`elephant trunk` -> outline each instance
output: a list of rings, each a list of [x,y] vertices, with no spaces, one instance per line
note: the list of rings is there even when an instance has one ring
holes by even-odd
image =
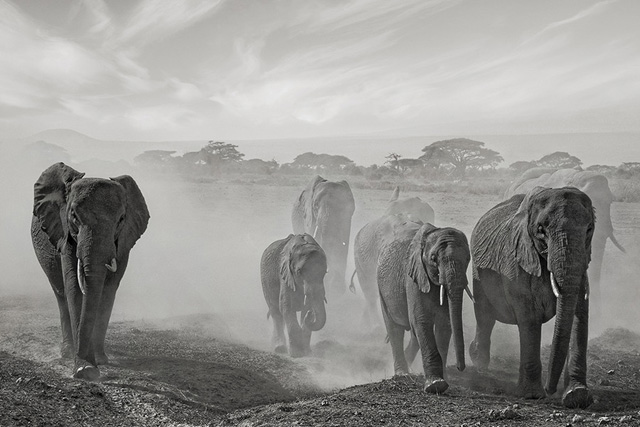
[[[555,393],[559,379],[564,367],[568,352],[572,331],[573,324],[578,298],[581,294],[581,288],[582,280],[586,273],[587,265],[587,254],[577,245],[570,246],[565,234],[560,240],[560,245],[553,245],[549,253],[549,269],[554,293],[558,293],[556,309],[556,318],[551,348],[549,364],[549,372],[546,390],[551,394]],[[571,246],[572,251],[567,250]],[[567,257],[570,252],[571,256]]]
[[[465,359],[465,351],[463,331],[462,310],[462,304],[463,294],[462,289],[456,291],[449,294],[449,305],[450,319],[452,328],[453,340],[456,357],[456,366],[459,371],[464,371],[466,366]]]
[[[313,297],[309,297],[305,296],[305,302],[304,307],[305,313],[303,323],[306,328],[311,331],[318,331],[323,328],[326,322],[326,312],[323,298],[317,296]]]

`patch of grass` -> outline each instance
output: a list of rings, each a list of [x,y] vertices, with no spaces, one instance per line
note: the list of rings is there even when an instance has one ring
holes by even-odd
[[[614,201],[621,202],[640,202],[640,181],[633,179],[609,179],[610,187],[614,196]]]

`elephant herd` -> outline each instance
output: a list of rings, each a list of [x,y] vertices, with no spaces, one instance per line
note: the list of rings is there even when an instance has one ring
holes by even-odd
[[[427,392],[442,393],[449,387],[444,375],[451,336],[458,370],[465,370],[465,348],[462,314],[464,292],[468,294],[475,310],[476,330],[468,351],[475,366],[486,370],[490,359],[491,333],[496,321],[518,326],[520,346],[519,394],[526,398],[540,398],[557,393],[560,375],[564,372],[562,403],[568,407],[587,407],[593,400],[586,381],[586,360],[590,298],[599,298],[599,281],[605,242],[609,239],[622,250],[613,234],[609,212],[612,197],[605,177],[590,172],[570,170],[530,170],[508,190],[505,199],[478,219],[469,240],[462,231],[449,226],[436,227],[433,208],[417,197],[400,199],[396,188],[382,217],[371,220],[354,236],[354,269],[349,288],[353,290],[356,275],[366,301],[365,319],[371,321],[382,313],[397,375],[405,374],[420,350]],[[127,175],[109,179],[89,178],[61,162],[46,169],[34,185],[34,204],[31,234],[37,258],[52,287],[59,306],[62,331],[62,356],[75,358],[74,377],[91,380],[99,379],[99,366],[108,362],[103,344],[117,289],[127,266],[130,250],[145,230],[150,216],[144,198],[134,179]],[[259,263],[262,288],[272,323],[274,351],[297,357],[311,354],[310,334],[323,328],[327,319],[325,292],[336,296],[346,289],[345,277],[355,199],[347,181],[332,182],[316,175],[292,204],[292,234],[267,246]],[[556,316],[546,383],[543,388],[540,354],[542,324]],[[473,292],[468,288],[467,269],[472,264]],[[403,349],[405,331],[410,331],[408,345]]]

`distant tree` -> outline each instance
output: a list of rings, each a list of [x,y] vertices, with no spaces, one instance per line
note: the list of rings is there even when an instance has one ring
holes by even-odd
[[[134,158],[134,163],[138,165],[144,166],[155,167],[163,167],[171,163],[175,159],[172,155],[176,153],[176,151],[159,150],[149,150],[142,153]]]
[[[509,169],[510,169],[516,173],[521,174],[527,170],[533,168],[537,166],[536,162],[532,161],[517,161],[509,165]]]
[[[464,138],[453,139],[437,141],[421,149],[425,153],[419,158],[424,162],[426,166],[437,168],[444,167],[449,169],[452,168],[457,176],[464,177],[468,169],[474,169],[495,168],[503,159],[498,152],[483,147],[485,143]]]
[[[535,162],[539,167],[560,168],[573,168],[578,167],[582,165],[582,161],[578,157],[573,156],[566,152],[555,152],[544,156]]]
[[[270,175],[277,170],[278,170],[279,166],[278,162],[274,160],[266,161],[257,158],[255,159],[244,160],[242,163],[242,170],[246,172],[251,173],[265,174]]]
[[[210,141],[201,151],[203,154],[203,158],[208,165],[218,165],[226,163],[240,163],[245,155],[237,150],[237,145],[232,144],[219,141]]]
[[[617,168],[619,169],[626,172],[636,173],[640,173],[640,162],[624,162]]]
[[[408,158],[398,159],[398,168],[401,173],[411,172],[417,169],[422,169],[424,165],[423,160],[419,159]]]
[[[344,156],[340,155],[318,154],[310,152],[306,152],[297,156],[291,164],[292,167],[297,168],[317,170],[323,169],[336,170],[343,169],[348,166],[354,164],[352,160]]]
[[[605,175],[612,175],[617,169],[617,167],[613,166],[595,164],[597,165],[592,165],[586,168],[586,170],[596,172]]]
[[[394,152],[395,153],[391,153],[384,158],[389,159],[384,163],[387,164],[393,169],[399,172],[400,172],[399,161],[399,160],[402,156]]]

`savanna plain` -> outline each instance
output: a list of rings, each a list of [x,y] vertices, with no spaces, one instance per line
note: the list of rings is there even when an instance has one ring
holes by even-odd
[[[612,218],[618,240],[626,249],[625,255],[608,243],[604,261],[601,314],[591,322],[588,356],[588,382],[596,402],[585,410],[567,410],[558,399],[524,400],[515,397],[519,355],[516,327],[497,324],[493,338],[490,370],[476,371],[467,354],[467,369],[459,373],[453,365],[446,368],[451,388],[441,396],[423,393],[420,363],[413,364],[411,376],[393,379],[393,361],[380,314],[377,323],[363,322],[364,301],[360,290],[328,299],[326,327],[312,336],[312,356],[297,359],[275,354],[270,344],[271,328],[258,274],[261,252],[272,242],[291,233],[291,206],[307,181],[276,182],[264,179],[183,180],[172,175],[139,173],[135,177],[146,198],[151,217],[148,229],[132,251],[130,263],[119,290],[106,341],[111,363],[103,368],[99,383],[70,379],[71,362],[60,358],[60,330],[57,307],[50,288],[35,259],[29,236],[34,176],[16,177],[16,183],[3,197],[3,273],[0,290],[0,425],[90,426],[95,425],[141,426],[382,425],[640,425],[640,286],[638,282],[640,251],[640,203],[612,203]],[[437,225],[458,227],[469,237],[478,218],[502,199],[498,193],[402,191],[402,196],[418,196],[435,208]],[[373,189],[352,184],[356,205],[350,241],[364,224],[382,214],[394,187]],[[464,299],[465,340],[467,348],[476,327],[471,300]],[[543,370],[546,364],[552,327],[543,328]],[[347,275],[353,272],[353,257],[350,250]]]

